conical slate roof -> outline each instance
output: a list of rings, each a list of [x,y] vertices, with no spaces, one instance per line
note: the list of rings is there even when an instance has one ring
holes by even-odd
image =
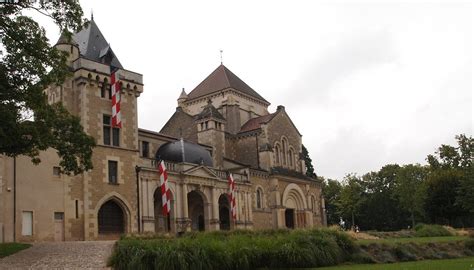
[[[244,94],[251,96],[264,102],[269,104],[270,103],[266,100],[237,76],[233,73],[227,68],[221,64],[203,81],[193,90],[188,94],[188,98],[191,99],[198,98],[228,88],[232,88]]]
[[[74,34],[73,38],[77,43],[79,47],[80,53],[83,57],[93,61],[102,62],[102,58],[108,54],[112,56],[111,60],[109,64],[114,67],[123,68],[120,62],[111,48],[110,45],[102,34],[94,20],[90,20],[88,27],[83,29],[79,32]]]
[[[67,33],[63,31],[60,36],[57,42],[56,41],[56,45],[59,44],[69,44],[78,46],[77,42],[71,37],[69,40]]]

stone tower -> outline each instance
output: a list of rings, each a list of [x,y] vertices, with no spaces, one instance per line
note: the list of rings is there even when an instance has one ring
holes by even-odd
[[[207,104],[200,113],[196,116],[195,121],[197,127],[198,133],[198,142],[204,144],[213,146],[213,154],[212,152],[213,162],[214,166],[218,168],[222,168],[223,164],[223,159],[225,152],[225,129],[226,121],[224,117],[218,111],[213,105],[211,100],[209,99]]]

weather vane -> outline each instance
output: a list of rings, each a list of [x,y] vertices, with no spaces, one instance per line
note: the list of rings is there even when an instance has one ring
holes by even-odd
[[[223,51],[221,48],[220,52],[221,64],[222,66],[223,63]]]

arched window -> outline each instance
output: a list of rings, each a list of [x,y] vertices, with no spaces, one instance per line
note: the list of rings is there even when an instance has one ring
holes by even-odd
[[[293,163],[294,155],[293,149],[290,148],[289,152],[288,153],[288,158],[289,166],[292,167],[293,167]]]
[[[282,156],[283,165],[286,165],[287,161],[286,163],[286,159],[285,156],[286,158],[287,148],[288,150],[286,138],[283,138],[282,141],[282,153],[281,158]]]
[[[262,206],[262,192],[260,188],[257,188],[256,197],[257,210],[258,209],[264,208]]]
[[[281,163],[280,159],[281,159],[280,155],[280,151],[281,151],[280,147],[277,143],[275,146],[275,164],[277,164],[277,165]]]

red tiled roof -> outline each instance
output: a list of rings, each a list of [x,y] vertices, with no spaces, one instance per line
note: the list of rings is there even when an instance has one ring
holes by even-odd
[[[214,70],[211,74],[194,89],[188,94],[188,99],[192,99],[204,96],[228,88],[232,88],[240,92],[258,99],[266,103],[270,103],[267,101],[254,90],[233,73],[222,64]]]
[[[269,122],[277,113],[277,112],[270,114],[254,118],[247,121],[241,128],[239,132],[239,133],[244,132],[255,130],[259,128],[260,128],[261,125]]]

